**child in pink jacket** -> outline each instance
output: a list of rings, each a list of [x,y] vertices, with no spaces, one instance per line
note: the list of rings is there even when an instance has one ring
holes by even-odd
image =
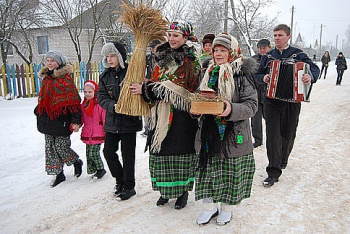
[[[90,80],[86,80],[84,84],[84,99],[81,105],[82,111],[82,121],[83,127],[81,133],[81,139],[86,145],[87,169],[87,174],[91,174],[96,173],[92,176],[100,180],[105,174],[107,172],[104,168],[103,162],[100,156],[100,151],[101,145],[104,141],[105,133],[103,127],[104,127],[106,111],[98,104],[96,95],[98,88],[98,86],[96,82]]]

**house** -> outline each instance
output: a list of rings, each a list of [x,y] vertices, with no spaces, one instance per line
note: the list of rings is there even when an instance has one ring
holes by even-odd
[[[79,41],[81,48],[81,61],[87,61],[89,54],[89,47],[94,31],[94,21],[92,17],[102,15],[98,21],[97,40],[93,49],[91,61],[98,61],[102,59],[100,52],[104,43],[116,39],[123,41],[124,44],[129,45],[131,44],[131,38],[130,34],[120,27],[116,22],[118,18],[118,11],[120,10],[121,0],[103,0],[93,7],[87,10],[80,15],[73,18],[70,22],[71,25],[78,25],[77,28],[81,27],[81,33]],[[69,62],[74,62],[78,61],[77,53],[68,31],[66,27],[63,25],[44,28],[35,28],[27,30],[32,47],[33,55],[32,63],[40,63],[44,62],[46,52],[51,49],[58,49],[66,56]],[[11,40],[15,42],[18,47],[25,57],[29,57],[29,52],[22,35],[18,32],[14,32]],[[15,51],[12,46],[8,46],[8,51],[7,64],[15,64],[13,63],[21,64],[25,62]]]

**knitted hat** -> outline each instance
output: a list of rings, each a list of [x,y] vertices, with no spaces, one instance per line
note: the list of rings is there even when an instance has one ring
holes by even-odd
[[[208,34],[204,35],[204,36],[202,40],[203,47],[206,43],[210,43],[212,44],[215,37],[215,35],[213,34]]]
[[[219,45],[223,46],[229,50],[232,50],[231,54],[233,58],[237,57],[241,54],[241,50],[238,44],[238,42],[234,37],[229,34],[225,33],[221,33],[216,36],[213,42],[212,48],[214,49],[215,46]]]
[[[258,48],[262,46],[266,46],[271,47],[270,42],[268,39],[262,39],[258,41],[257,46]]]
[[[59,65],[65,65],[67,63],[67,59],[63,55],[61,51],[55,50],[51,50],[46,53],[45,58],[51,58],[55,60]]]
[[[98,85],[95,81],[91,80],[86,80],[84,83],[84,87],[86,86],[91,87],[94,91],[94,93],[96,93],[98,89]]]
[[[120,66],[120,67],[124,69],[125,67],[125,63],[127,56],[126,50],[123,44],[120,43],[116,41],[107,43],[102,47],[101,54],[104,56],[102,61],[103,65],[105,68],[109,68],[110,66],[108,63],[107,58],[108,54],[116,54],[118,58]]]
[[[340,51],[338,55],[343,55],[342,51],[341,53]]]

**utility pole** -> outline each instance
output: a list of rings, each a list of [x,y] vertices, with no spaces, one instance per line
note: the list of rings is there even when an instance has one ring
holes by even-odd
[[[337,52],[338,49],[338,33],[336,36],[336,45],[335,48]]]
[[[225,0],[224,3],[225,3],[224,16],[225,17],[224,20],[224,32],[228,32],[228,0]]]
[[[290,41],[290,45],[294,44],[293,43],[293,26],[294,22],[293,24],[294,12],[294,5],[292,6],[291,21],[291,29],[290,36],[291,34]]]
[[[324,26],[325,28],[325,25],[321,24],[320,33],[320,38],[319,51],[320,53],[319,52],[320,57],[322,53],[321,49],[323,48],[321,48],[322,44],[321,45],[322,40],[321,42],[322,38],[322,31]]]

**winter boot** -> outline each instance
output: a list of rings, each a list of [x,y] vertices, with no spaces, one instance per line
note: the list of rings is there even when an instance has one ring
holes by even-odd
[[[124,189],[117,197],[121,199],[122,200],[127,200],[133,196],[137,194],[136,193],[135,189],[127,190]]]
[[[97,170],[97,171],[94,175],[95,178],[100,179],[106,174],[106,170],[104,169],[100,169],[102,170]]]
[[[80,159],[78,159],[74,164],[74,176],[78,178],[79,177],[81,176],[82,172],[83,161]]]
[[[160,198],[157,200],[156,205],[158,206],[162,206],[166,204],[167,202],[168,204],[169,199],[163,198],[161,195]]]
[[[230,222],[232,215],[233,205],[230,205],[222,203],[221,205],[221,209],[219,213],[219,215],[216,222],[217,225],[221,226],[225,225]]]
[[[116,196],[119,196],[124,189],[124,184],[117,181],[115,186],[114,188],[115,192],[114,192]]]
[[[66,180],[66,178],[62,170],[57,176],[56,174],[56,177],[54,181],[51,185],[51,187],[55,187],[62,182]]]
[[[211,219],[215,217],[219,214],[218,210],[216,206],[211,198],[205,198],[207,199],[203,199],[203,208],[204,208],[201,214],[197,217],[196,222],[199,225],[203,225],[208,224],[211,220]]]
[[[187,205],[188,195],[188,191],[184,192],[180,197],[178,197],[175,203],[175,209],[179,210],[183,208]]]

